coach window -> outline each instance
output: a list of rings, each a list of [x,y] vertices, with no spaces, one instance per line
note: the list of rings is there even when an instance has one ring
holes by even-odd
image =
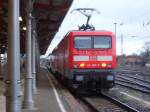
[[[104,49],[107,48],[111,48],[111,37],[108,37],[104,36],[102,37],[94,37],[94,48],[100,48]]]
[[[85,37],[75,37],[75,42],[74,40],[75,48],[80,48],[78,49],[83,48],[92,48],[92,47],[91,43],[92,45],[91,38],[92,37],[87,37],[83,36]]]

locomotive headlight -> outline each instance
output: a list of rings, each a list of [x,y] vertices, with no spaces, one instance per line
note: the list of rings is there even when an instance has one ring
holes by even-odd
[[[104,68],[108,65],[105,63],[103,63],[101,64],[102,68]]]
[[[82,67],[80,68],[85,67],[85,63],[80,63],[80,65],[78,66]]]

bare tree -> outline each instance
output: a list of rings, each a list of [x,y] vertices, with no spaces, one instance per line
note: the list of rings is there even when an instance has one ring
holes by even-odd
[[[150,41],[149,41],[145,42],[145,43],[142,49],[140,54],[143,58],[144,60],[144,64],[148,62],[149,60],[150,62]]]

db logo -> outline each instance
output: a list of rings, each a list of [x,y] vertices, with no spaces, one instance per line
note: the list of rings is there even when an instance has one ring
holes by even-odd
[[[96,61],[97,60],[97,56],[90,56],[90,61]]]

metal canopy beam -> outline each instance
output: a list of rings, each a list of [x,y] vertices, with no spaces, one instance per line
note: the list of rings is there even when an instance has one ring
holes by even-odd
[[[67,11],[73,0],[35,0],[30,0],[32,1],[33,9],[32,13],[36,20],[38,24],[37,26],[38,30],[37,29],[37,34],[40,34],[42,30],[43,31],[49,32],[54,33],[52,32],[56,33],[64,17],[67,12]],[[8,21],[8,1],[6,0],[0,0],[1,1],[0,4],[0,44],[5,45],[7,45],[8,31],[7,33]],[[23,0],[20,0],[20,5],[21,7],[19,8],[20,12],[20,16],[22,17],[23,21],[20,22],[20,26],[21,36],[24,40],[25,42],[26,36],[27,35],[24,35],[25,30],[24,32],[22,29],[26,24],[26,22],[25,20],[27,15],[26,12],[26,7],[28,6],[27,1]],[[43,46],[39,46],[41,50],[40,49],[40,54],[44,54],[46,51],[45,46],[43,50],[41,47]],[[21,45],[21,52],[24,53],[25,53],[25,47]],[[37,35],[37,38],[39,41],[41,37],[42,39],[41,35]],[[5,50],[4,48],[4,52],[8,51],[7,50],[7,46]],[[51,41],[53,38],[54,37],[50,37],[52,39],[48,40],[51,42]],[[46,45],[48,49],[48,47],[50,45]],[[46,38],[50,38],[49,37],[48,35]],[[45,24],[42,24],[43,21]],[[38,42],[42,43],[40,41]],[[33,1],[34,1],[34,5],[33,2]],[[45,23],[46,21],[47,23]],[[44,27],[46,28],[43,28]]]

